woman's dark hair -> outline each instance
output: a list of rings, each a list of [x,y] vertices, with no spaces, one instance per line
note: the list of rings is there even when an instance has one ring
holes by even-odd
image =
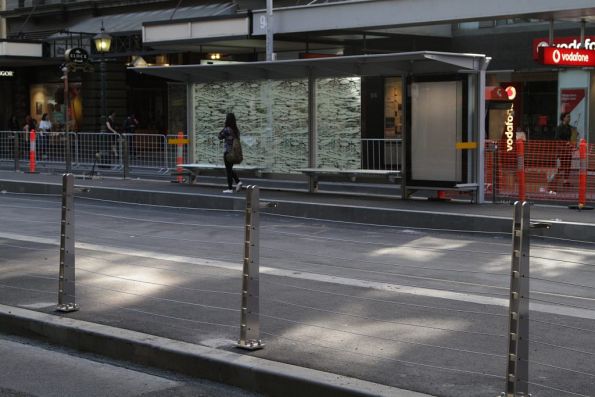
[[[571,113],[567,112],[562,112],[560,115],[560,121],[564,121],[564,118]]]
[[[232,113],[227,113],[225,121],[225,127],[230,127],[239,138],[239,130],[237,126],[235,115]]]
[[[46,113],[45,112],[42,116],[41,120],[47,120],[47,118],[48,114]]]

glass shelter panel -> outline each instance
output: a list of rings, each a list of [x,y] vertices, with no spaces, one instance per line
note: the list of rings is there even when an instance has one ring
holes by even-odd
[[[194,159],[198,163],[222,164],[223,147],[216,136],[223,127],[226,113],[231,112],[235,114],[241,134],[245,165],[261,166],[278,173],[291,173],[308,166],[308,85],[306,79],[291,80],[197,83],[192,87],[194,128]],[[360,168],[361,107],[360,103],[361,87],[359,77],[339,79],[319,79],[317,83],[319,167]],[[272,130],[267,127],[270,119],[272,124]]]
[[[322,168],[331,167],[353,169],[360,169],[361,149],[361,78],[333,78],[331,79],[318,79],[317,84],[317,105],[318,143],[318,167]]]

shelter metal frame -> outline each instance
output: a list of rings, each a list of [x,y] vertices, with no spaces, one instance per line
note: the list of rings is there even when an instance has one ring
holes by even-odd
[[[309,168],[316,168],[316,157],[312,150],[317,139],[315,95],[315,79],[320,78],[386,76],[400,76],[404,78],[415,75],[448,74],[458,73],[469,74],[474,83],[469,85],[469,97],[474,99],[475,106],[468,108],[468,119],[472,121],[471,140],[477,143],[476,155],[471,156],[472,171],[468,182],[477,184],[478,188],[475,193],[474,202],[479,203],[484,202],[484,184],[483,155],[485,139],[485,74],[491,58],[481,54],[469,54],[427,51],[373,55],[347,56],[328,58],[288,60],[206,65],[183,65],[159,67],[131,67],[130,69],[139,73],[187,83],[188,92],[191,84],[221,81],[239,81],[308,79],[308,88]],[[192,106],[188,106],[188,130],[193,130]],[[402,190],[406,192],[405,179],[402,179]],[[192,97],[188,94],[188,101]]]

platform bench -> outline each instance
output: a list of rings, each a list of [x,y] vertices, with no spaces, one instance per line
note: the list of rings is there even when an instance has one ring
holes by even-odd
[[[225,172],[225,166],[222,164],[198,163],[190,163],[188,164],[181,164],[177,166],[183,169],[189,173],[188,182],[189,184],[193,184],[196,180],[199,175],[206,172],[218,170],[219,171]],[[258,166],[238,165],[234,165],[233,170],[242,173],[249,173],[257,176],[261,176],[263,168]]]
[[[401,172],[396,170],[382,170],[360,169],[325,168],[300,168],[294,170],[308,176],[310,180],[309,187],[309,192],[316,192],[319,188],[319,181],[323,179],[326,180],[343,180],[347,179],[355,183],[357,180],[386,179],[391,182],[395,182],[401,175]]]

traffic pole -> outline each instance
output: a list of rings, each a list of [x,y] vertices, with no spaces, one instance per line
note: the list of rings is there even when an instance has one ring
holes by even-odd
[[[35,173],[36,171],[36,133],[34,129],[33,128],[30,132],[29,137],[30,142],[29,161],[29,173]]]
[[[591,210],[594,208],[586,205],[587,176],[587,144],[584,138],[580,140],[579,149],[579,158],[580,162],[579,175],[578,198],[578,205],[572,205],[568,207],[572,209],[583,210]]]
[[[518,199],[522,202],[526,201],[526,182],[525,178],[524,155],[524,141],[520,139],[516,140],[517,158],[517,170],[518,192]]]
[[[182,165],[184,161],[183,156],[183,144],[182,142],[184,138],[184,134],[180,131],[177,136],[178,140],[177,147],[177,154],[176,161],[177,169],[176,167],[177,181],[179,183],[183,183],[183,170],[181,166]]]

